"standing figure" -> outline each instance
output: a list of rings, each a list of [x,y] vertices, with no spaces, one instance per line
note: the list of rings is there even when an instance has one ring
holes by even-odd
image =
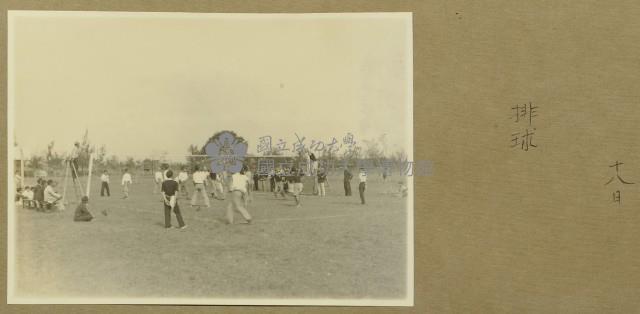
[[[206,181],[208,176],[208,172],[201,171],[199,166],[196,165],[193,173],[192,178],[194,185],[194,191],[191,200],[191,206],[195,208],[198,194],[202,195],[205,204],[208,209],[210,206],[209,200],[206,189]],[[197,209],[199,211],[199,205]]]
[[[219,175],[218,178],[223,186],[223,192],[230,192],[229,187],[230,182],[228,181],[230,180],[229,173],[225,170],[222,171],[222,172],[217,175]]]
[[[351,196],[352,194],[351,185],[351,181],[353,177],[353,176],[347,167],[346,169],[345,167],[344,174],[344,184],[345,196]]]
[[[163,171],[162,172],[162,180],[163,182],[167,180],[175,180],[175,178],[169,178],[167,175],[167,174],[170,169],[170,168],[169,164],[165,163],[162,166]]]
[[[37,183],[34,188],[34,196],[35,204],[37,211],[43,211],[44,205],[44,180],[38,177],[37,182]]]
[[[318,167],[318,161],[315,155],[316,154],[311,153],[309,154],[310,168],[310,175],[313,176],[317,175]]]
[[[276,188],[276,182],[275,173],[272,169],[269,173],[268,177],[263,180],[262,182],[263,187],[262,189],[264,192],[265,188],[264,186],[267,178],[269,181],[269,190],[270,192],[274,192]]]
[[[128,171],[128,167],[124,169],[124,174],[123,174],[121,183],[123,188],[123,199],[127,199],[129,196],[130,185],[132,184],[132,178]]]
[[[258,191],[259,189],[259,180],[260,176],[257,171],[254,175],[253,173],[253,179],[254,185],[253,187],[254,191]]]
[[[161,189],[161,185],[163,181],[163,173],[159,168],[154,174],[154,181],[155,185],[154,186],[153,194],[157,194]]]
[[[179,225],[178,229],[184,229],[188,227],[184,222],[179,206],[177,199],[177,194],[179,190],[179,184],[173,178],[173,172],[169,169],[165,174],[167,178],[162,184],[161,188],[161,192],[164,201],[165,227],[167,229],[171,228],[171,211],[173,210],[176,216]]]
[[[390,174],[390,170],[389,167],[384,167],[383,170],[382,175],[383,179],[383,183],[386,182],[387,176],[388,178]]]
[[[312,176],[313,182],[313,194],[315,195],[319,195],[319,184],[317,175],[318,173],[318,161],[313,153],[309,153],[310,165],[310,171],[309,175]]]
[[[245,200],[250,183],[249,178],[245,175],[246,167],[245,165],[239,173],[235,173],[231,176],[230,189],[229,188],[231,195],[230,200],[227,206],[227,213],[226,213],[228,224],[233,224],[234,220],[234,209],[240,213],[247,222],[247,224],[251,224],[252,218],[248,212],[245,207]]]
[[[245,207],[248,207],[248,202],[252,201],[253,198],[252,185],[251,183],[253,175],[250,169],[251,168],[249,168],[245,166],[246,170],[244,174],[247,178],[248,185],[247,186],[247,192],[244,199],[245,203]]]
[[[225,198],[225,194],[222,180],[221,175],[212,172],[211,174],[210,172],[210,180],[212,184],[213,191],[212,193],[213,197],[220,200],[224,200]]]
[[[283,170],[279,167],[272,176],[275,182],[274,197],[277,198],[279,194],[280,195],[284,198],[286,198],[285,190],[284,188],[284,184],[286,180],[286,177]]]
[[[100,178],[101,180],[101,192],[100,194],[103,198],[106,190],[107,197],[108,195],[110,198],[109,180],[110,182],[109,176],[107,170],[104,170]]]
[[[321,169],[318,171],[317,178],[319,192],[319,196],[323,197],[326,196],[326,192],[325,185],[327,181],[327,175],[324,169]]]
[[[20,176],[20,171],[16,171],[14,177],[14,186],[15,188],[19,188],[23,187],[23,179],[21,175]]]
[[[365,169],[364,168],[360,168],[359,179],[360,183],[359,184],[359,193],[361,201],[361,204],[365,205],[365,197],[364,193],[365,193],[366,184],[367,174]]]
[[[304,169],[301,169],[303,172],[310,175],[311,173],[311,155],[307,149],[303,155],[305,160]]]
[[[189,176],[185,169],[185,167],[182,167],[180,172],[177,177],[177,181],[179,185],[179,190],[182,195],[188,196],[188,192],[186,188],[186,181],[188,180]]]
[[[70,166],[73,182],[75,183],[78,176],[78,168],[79,164],[78,163],[80,152],[80,143],[76,141],[74,144],[74,148],[72,150],[69,161],[68,161]]]
[[[296,204],[297,208],[301,207],[301,194],[303,190],[302,176],[303,177],[304,176],[304,172],[303,171],[299,171],[295,168],[292,168],[291,173],[289,177],[290,186],[290,190],[294,197]]]

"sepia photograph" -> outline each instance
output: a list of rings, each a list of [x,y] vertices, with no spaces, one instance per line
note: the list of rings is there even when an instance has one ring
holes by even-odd
[[[217,13],[59,11],[8,11],[8,107],[7,302],[11,304],[161,304],[414,306],[414,178],[430,168],[428,161],[413,160],[413,53],[412,14],[403,12],[339,13]]]

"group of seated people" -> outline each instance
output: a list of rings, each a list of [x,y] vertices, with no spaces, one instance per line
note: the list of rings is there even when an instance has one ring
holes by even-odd
[[[60,201],[63,196],[56,192],[55,187],[58,184],[52,180],[47,180],[39,178],[35,186],[26,186],[23,188],[18,188],[16,195],[16,203],[21,203],[23,208],[34,209],[41,212],[50,211],[60,209]]]

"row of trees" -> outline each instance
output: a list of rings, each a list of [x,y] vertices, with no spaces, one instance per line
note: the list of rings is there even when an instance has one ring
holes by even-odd
[[[124,168],[150,170],[158,166],[156,161],[149,158],[139,159],[128,157],[121,159],[114,155],[108,155],[106,145],[97,147],[90,142],[86,129],[80,145],[79,172],[85,172],[88,167],[89,156],[95,152],[94,166],[100,169],[107,169],[111,171],[119,171]],[[389,160],[393,162],[400,162],[408,160],[406,154],[400,150],[390,154],[385,135],[383,135],[376,139],[363,140],[363,146],[355,146],[348,156],[341,152],[334,152],[327,149],[320,152],[314,152],[319,159],[329,163],[338,164],[345,162],[353,162],[364,159],[373,160]],[[27,165],[33,170],[64,171],[68,156],[57,152],[55,142],[51,141],[47,146],[46,151],[39,155],[32,155]],[[205,147],[210,143],[218,140],[221,134],[227,132],[234,136],[236,143],[248,143],[245,139],[234,132],[229,130],[224,130],[216,133],[207,139],[202,146],[192,144],[188,146],[187,151],[188,155],[206,155]],[[178,166],[186,165],[192,168],[196,165],[201,165],[208,159],[205,157],[187,156],[186,163],[173,163],[172,166]],[[300,152],[296,159],[302,160],[304,152]],[[282,152],[272,151],[272,155],[282,154]],[[163,161],[162,155],[158,158]]]
[[[106,146],[102,145],[97,148],[90,141],[88,135],[88,130],[86,130],[80,143],[80,149],[78,161],[79,172],[83,173],[87,171],[90,154],[95,154],[94,164],[97,168],[113,170],[118,170],[126,167],[134,169],[140,167],[141,169],[143,164],[151,162],[151,159],[140,160],[136,160],[132,157],[128,157],[122,160],[114,155],[108,156]],[[55,141],[52,141],[47,144],[46,150],[39,154],[33,154],[26,162],[28,167],[32,170],[44,170],[48,172],[61,174],[65,170],[66,162],[69,158],[69,154],[60,154],[56,149]]]

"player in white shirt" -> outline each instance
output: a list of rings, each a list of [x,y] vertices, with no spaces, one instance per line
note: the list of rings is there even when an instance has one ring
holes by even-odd
[[[17,188],[22,187],[23,185],[23,179],[21,175],[20,176],[20,171],[16,171],[14,177],[14,187]]]
[[[197,196],[199,194],[201,194],[204,200],[206,207],[209,208],[210,204],[206,189],[206,184],[208,175],[208,172],[202,171],[200,170],[199,166],[196,166],[194,172],[192,176],[193,183],[195,188],[191,200],[191,205],[192,207],[196,206]],[[199,211],[199,206],[198,209]]]
[[[224,191],[222,175],[218,173],[210,173],[210,179],[212,183],[213,191],[213,196],[217,199],[221,200],[225,200],[225,191]]]
[[[34,194],[33,190],[29,187],[25,187],[24,191],[22,193],[22,197],[27,200],[30,201],[32,201],[34,198]]]
[[[359,177],[360,182],[359,185],[359,193],[361,200],[361,204],[364,205],[365,203],[365,197],[364,193],[365,193],[366,184],[367,174],[365,169],[364,168],[360,168]]]
[[[159,193],[162,183],[164,180],[164,175],[162,171],[161,170],[157,170],[154,174],[154,184],[155,182],[153,193],[155,194]]]
[[[252,201],[253,200],[252,189],[253,185],[251,183],[253,179],[253,175],[251,171],[247,168],[244,175],[246,176],[248,180],[248,184],[246,196],[244,199],[245,203],[245,207],[248,207],[248,202]]]
[[[230,187],[230,191],[231,195],[230,200],[227,206],[227,218],[228,224],[233,224],[234,220],[234,209],[240,213],[249,225],[252,220],[251,216],[247,211],[245,207],[245,199],[247,195],[250,183],[249,178],[244,174],[248,167],[243,166],[242,170],[238,173],[234,173],[231,177]]]
[[[127,168],[125,168],[124,171],[122,178],[123,194],[124,194],[123,199],[127,199],[129,196],[129,192],[130,186],[132,183],[132,178],[130,174],[129,173]]]
[[[305,163],[303,172],[308,175],[311,175],[311,154],[308,149],[307,149],[303,155],[305,159]]]
[[[69,163],[73,181],[75,183],[78,176],[78,165],[80,154],[81,149],[80,148],[80,143],[76,141],[74,144],[74,148],[73,148],[69,158]]]
[[[22,196],[23,206],[25,205],[30,208],[34,208],[36,204],[34,200],[34,191],[28,186],[26,186],[23,191],[21,195]]]
[[[189,178],[189,175],[185,169],[185,167],[182,167],[177,177],[177,181],[179,184],[179,190],[183,195],[188,196],[188,192],[186,188],[186,182]]]
[[[47,210],[52,209],[55,207],[59,209],[59,201],[63,198],[60,194],[55,191],[54,186],[56,185],[54,181],[52,180],[48,180],[47,182],[47,186],[44,191],[44,201],[45,207]]]
[[[110,180],[107,170],[104,170],[103,173],[100,178],[101,180],[101,189],[100,196],[103,197],[104,197],[104,192],[106,191],[107,196],[111,197],[110,196],[109,182]]]

